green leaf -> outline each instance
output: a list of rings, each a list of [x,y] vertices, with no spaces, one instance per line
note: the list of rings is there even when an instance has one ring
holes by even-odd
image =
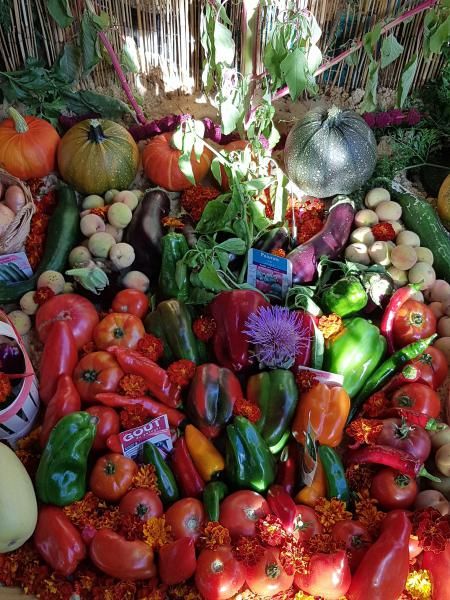
[[[369,57],[369,58],[374,59],[374,50],[380,38],[382,26],[381,23],[377,23],[371,31],[364,35],[363,40],[363,46],[365,50]]]
[[[203,139],[197,137],[195,140],[193,150],[194,148],[194,152],[197,162],[200,162],[201,157],[203,153],[204,148],[204,144]]]
[[[397,106],[402,108],[412,85],[416,71],[418,62],[418,58],[415,53],[411,58],[409,62],[406,64],[402,73],[399,85],[397,92]]]
[[[377,91],[378,81],[379,67],[379,63],[375,61],[372,61],[369,66],[368,78],[367,80],[365,94],[361,108],[361,112],[371,112],[375,110],[377,105]]]
[[[245,242],[239,238],[232,238],[218,244],[216,248],[224,250],[226,252],[238,255],[244,255],[247,249]]]
[[[100,15],[94,14],[96,13],[91,13],[91,17],[93,22],[96,26],[98,31],[102,31],[106,29],[110,26],[109,16],[108,15],[105,11],[100,11]]]
[[[226,285],[218,274],[216,270],[213,265],[209,262],[207,262],[198,273],[199,280],[205,288],[213,291],[218,292],[229,289],[229,286]]]
[[[63,51],[58,58],[52,68],[53,73],[62,81],[72,84],[77,81],[79,76],[81,52],[79,48],[73,44],[69,43],[64,45]]]
[[[69,0],[48,0],[47,7],[49,12],[52,17],[57,23],[61,28],[65,28],[71,25],[73,21],[73,15],[70,8]]]
[[[283,76],[289,89],[292,100],[297,100],[299,96],[307,87],[307,62],[305,53],[301,48],[296,48],[293,52],[289,53],[280,65]]]
[[[222,185],[222,176],[221,163],[217,156],[212,160],[211,167],[211,171],[214,177],[219,184],[220,185]]]
[[[227,252],[222,251],[218,250],[220,251],[216,251],[216,257],[220,265],[220,268],[224,271],[226,271],[228,267],[229,261],[229,256]]]
[[[193,287],[190,291],[188,301],[187,299],[186,304],[195,305],[206,305],[210,303],[214,299],[215,295],[213,292],[210,292],[202,288],[197,287]]]
[[[307,61],[308,69],[310,73],[314,73],[320,65],[322,61],[322,53],[320,49],[315,45],[311,45],[308,52],[307,57]]]
[[[121,51],[120,56],[120,64],[125,73],[139,73],[139,66],[136,62],[134,57],[130,50],[127,46],[124,46]]]
[[[191,152],[181,154],[178,160],[178,165],[181,171],[190,182],[194,185],[196,184],[191,162]]]
[[[227,194],[208,202],[196,227],[196,232],[204,234],[212,233],[216,232],[218,228],[218,224],[222,222],[228,205],[223,201],[224,197],[231,197]]]
[[[430,51],[433,53],[440,54],[442,47],[450,42],[450,14],[439,26],[430,37],[429,42]]]
[[[261,191],[268,187],[272,181],[272,177],[266,176],[268,177],[262,177],[254,179],[247,181],[243,184],[246,190],[251,191]]]
[[[68,92],[64,94],[67,109],[77,114],[83,114],[87,112],[96,112],[100,113],[102,117],[113,119],[121,118],[123,115],[132,113],[130,107],[120,99],[108,96],[89,90],[80,90],[76,92]]]
[[[89,11],[84,11],[81,21],[80,41],[82,53],[82,60],[83,74],[86,75],[98,64],[102,57],[99,40],[98,39],[98,28],[93,20]]]
[[[350,66],[357,66],[359,62],[359,53],[356,51],[352,53],[345,57],[345,62]]]
[[[223,130],[224,135],[228,135],[237,129],[238,122],[243,117],[243,112],[242,105],[239,107],[235,105],[232,98],[229,98],[223,102],[220,107]]]
[[[235,54],[235,45],[232,36],[231,30],[220,22],[216,21],[214,31],[214,38],[215,54],[217,59],[228,66],[232,66]]]
[[[265,209],[264,205],[253,200],[248,203],[248,210],[250,214],[253,224],[258,230],[263,230],[270,226],[271,222],[265,215]]]
[[[173,145],[177,150],[182,151],[183,149],[184,137],[184,133],[183,129],[180,125],[179,127],[177,127],[172,136],[171,141]]]
[[[395,36],[391,34],[383,40],[381,51],[381,68],[385,68],[398,58],[402,53],[404,49],[402,45],[398,42]]]

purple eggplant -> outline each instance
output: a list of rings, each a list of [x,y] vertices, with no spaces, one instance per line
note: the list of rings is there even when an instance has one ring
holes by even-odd
[[[0,343],[0,372],[8,374],[23,374],[25,371],[25,362],[23,354],[17,343],[13,341],[4,341]]]
[[[289,241],[289,234],[288,230],[284,227],[277,227],[270,230],[266,233],[254,244],[254,248],[266,252],[270,253],[274,250],[281,249],[285,249]]]
[[[330,258],[336,258],[344,248],[350,235],[354,217],[355,207],[353,202],[348,197],[340,196],[336,200],[331,207],[325,224],[321,231],[314,236],[307,242],[297,247],[286,256],[292,262],[293,284],[307,283],[313,281],[317,273],[317,265],[321,256],[327,256]]]

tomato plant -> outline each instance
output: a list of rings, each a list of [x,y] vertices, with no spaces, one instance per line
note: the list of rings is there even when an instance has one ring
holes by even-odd
[[[401,348],[417,340],[428,337],[436,333],[437,322],[435,316],[431,310],[424,304],[415,300],[407,300],[400,308],[394,318],[393,327],[394,339],[396,347]]]
[[[82,400],[85,402],[95,403],[96,399],[96,394],[116,391],[120,380],[124,374],[115,359],[107,352],[99,351],[85,355],[79,362],[74,371],[73,376],[74,382]]]
[[[161,517],[163,514],[163,505],[157,493],[151,489],[145,488],[136,488],[127,492],[122,498],[119,505],[120,512],[132,514],[145,521],[152,517]]]
[[[193,498],[183,498],[170,506],[165,513],[166,522],[171,528],[171,533],[175,539],[186,537],[197,539],[200,535],[202,526],[206,518],[203,505],[200,500]]]
[[[96,433],[93,445],[93,450],[101,450],[106,448],[106,439],[111,435],[120,433],[120,420],[118,414],[114,408],[98,405],[87,407],[86,412],[98,418],[98,421],[96,427]]]
[[[389,468],[383,468],[373,477],[370,492],[371,497],[375,498],[385,510],[404,509],[409,508],[414,502],[419,490],[417,482],[409,477]]]
[[[141,320],[137,317],[131,314],[118,312],[120,313],[110,313],[96,326],[93,332],[93,338],[97,348],[104,350],[111,346],[119,346],[131,348],[135,348],[140,340],[145,334],[145,329]]]
[[[367,527],[358,521],[348,520],[336,522],[331,531],[331,534],[334,540],[345,542],[345,548],[348,554],[350,570],[353,572],[358,566],[372,541]]]
[[[118,292],[114,298],[112,304],[112,310],[116,313],[128,313],[142,319],[145,317],[149,309],[149,301],[147,295],[138,290],[132,289],[125,289]]]
[[[417,383],[410,383],[402,386],[393,394],[392,401],[393,406],[408,408],[427,415],[432,418],[437,418],[441,411],[441,404],[439,395],[431,388],[425,384]]]
[[[294,579],[294,575],[288,575],[279,561],[279,550],[271,548],[266,549],[262,558],[254,565],[246,567],[246,582],[251,591],[255,594],[262,596],[271,596],[285,591],[291,587]]]
[[[300,541],[307,541],[314,535],[321,534],[323,529],[317,514],[313,508],[305,505],[296,505],[297,514],[294,532],[295,537]]]
[[[435,390],[442,385],[447,377],[449,370],[447,360],[443,352],[437,348],[430,346],[427,350],[416,359],[410,362],[417,368],[420,369],[421,374],[426,373],[426,377],[433,378],[433,384],[429,383]]]
[[[254,491],[242,490],[234,493],[225,498],[221,504],[220,509],[219,521],[223,526],[228,528],[232,538],[237,538],[241,536],[255,536],[255,524],[258,519],[270,513],[269,505],[262,495]]]
[[[35,325],[41,341],[45,343],[50,331],[51,325],[56,321],[62,320],[68,322],[78,348],[79,349],[92,340],[92,333],[99,320],[97,312],[93,304],[83,297],[76,294],[61,294],[49,299],[37,310]]]
[[[90,479],[90,489],[95,495],[104,500],[111,502],[116,502],[123,497],[130,487],[133,479],[138,470],[137,465],[134,461],[120,454],[114,453],[109,453],[98,459],[93,468]]]
[[[390,418],[382,420],[383,428],[377,438],[377,443],[400,449],[409,453],[423,463],[426,461],[431,451],[431,441],[429,435],[422,427],[409,425],[403,420],[394,418]]]
[[[235,595],[243,585],[245,581],[245,569],[242,563],[237,561],[234,556],[230,546],[220,546],[215,549],[203,549],[198,558],[195,576],[195,581],[197,589],[201,593],[205,600],[225,600]]]

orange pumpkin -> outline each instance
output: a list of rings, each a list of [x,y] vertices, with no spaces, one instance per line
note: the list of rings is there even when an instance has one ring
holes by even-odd
[[[237,140],[229,143],[223,147],[223,151],[229,152],[239,150],[244,150],[247,146],[249,142],[242,140]],[[221,186],[224,191],[229,191],[229,184],[227,175],[222,165],[220,166],[221,173]]]
[[[11,118],[6,119],[0,123],[0,166],[16,177],[25,180],[44,177],[56,168],[56,154],[60,138],[55,128],[45,120],[31,116],[22,117],[14,108],[10,107],[8,111]]]
[[[147,176],[153,183],[171,191],[181,191],[187,189],[193,185],[179,169],[178,162],[181,152],[170,144],[174,133],[164,133],[151,139],[145,147],[143,152],[142,159],[143,167]],[[197,159],[193,150],[191,154],[191,163],[196,183],[199,184],[209,171],[212,158],[212,153],[205,146],[199,162]]]

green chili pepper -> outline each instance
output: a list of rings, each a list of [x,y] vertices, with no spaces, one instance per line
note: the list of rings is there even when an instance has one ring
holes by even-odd
[[[327,483],[327,496],[329,499],[333,498],[337,498],[347,503],[350,499],[349,490],[345,475],[345,471],[341,460],[336,451],[332,448],[327,446],[321,445],[318,449],[319,457],[324,470]]]
[[[344,317],[358,312],[366,306],[368,301],[368,296],[360,280],[356,277],[352,276],[348,276],[337,281],[325,290],[322,297],[322,302],[324,306],[330,313],[334,313],[342,317]]]
[[[159,296],[164,299],[176,298],[183,301],[187,300],[189,296],[189,282],[186,268],[177,271],[177,264],[185,255],[189,249],[187,242],[183,234],[171,232],[162,237],[162,261],[158,286]]]
[[[370,395],[382,387],[390,378],[394,373],[400,369],[409,361],[416,358],[425,351],[437,336],[437,333],[427,338],[416,341],[395,352],[392,356],[381,364],[372,374],[366,382],[363,388],[354,401],[353,401],[348,420],[349,423],[356,415],[362,405]]]
[[[208,520],[216,522],[219,520],[219,513],[220,503],[227,494],[228,492],[228,487],[223,481],[214,481],[208,483],[205,488],[203,494],[203,501]]]
[[[39,499],[43,502],[59,506],[65,506],[83,498],[86,492],[87,459],[95,437],[97,419],[86,412],[73,412],[60,420],[52,431],[40,460],[36,475],[36,489]]]
[[[151,464],[155,467],[156,475],[158,482],[158,486],[161,492],[161,498],[164,504],[168,504],[177,501],[179,498],[179,491],[173,473],[155,444],[148,442],[144,444],[143,451],[143,458],[144,464]]]

